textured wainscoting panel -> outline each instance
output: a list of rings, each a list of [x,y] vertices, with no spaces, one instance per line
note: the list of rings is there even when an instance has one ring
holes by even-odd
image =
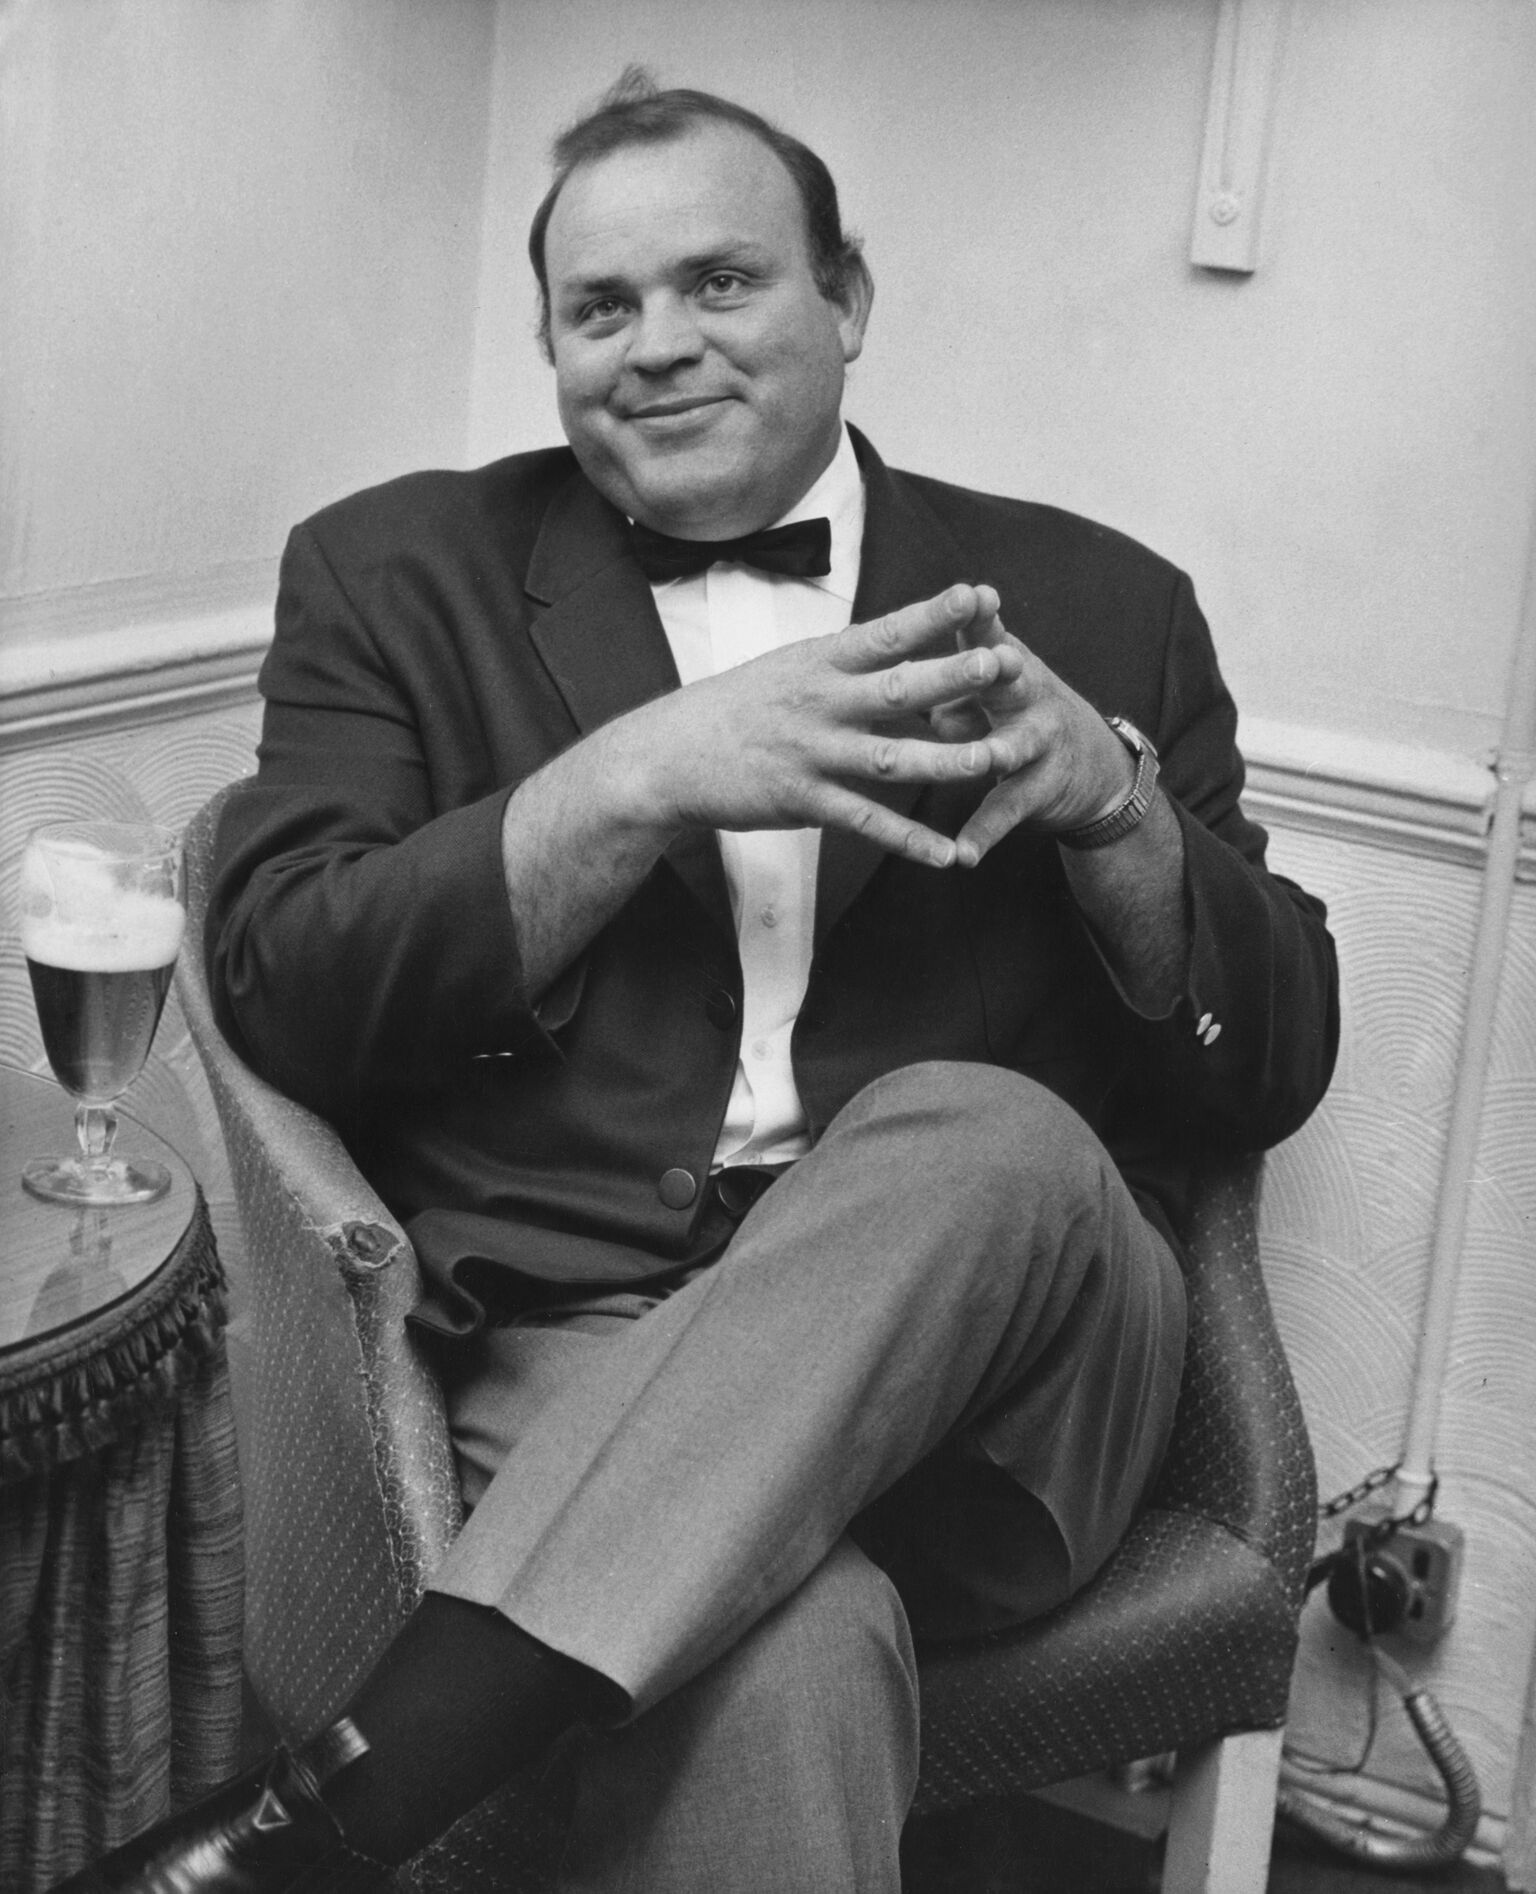
[[[1479,889],[1475,869],[1276,828],[1273,861],[1327,898],[1343,961],[1345,1017],[1339,1073],[1324,1108],[1273,1160],[1264,1217],[1271,1285],[1314,1437],[1325,1495],[1398,1456],[1407,1419]],[[1536,1091],[1536,889],[1516,893],[1437,1450],[1441,1515],[1466,1531],[1466,1565],[1458,1621],[1443,1643],[1412,1666],[1437,1696],[1474,1762],[1491,1813],[1506,1814],[1536,1627]],[[1308,1612],[1293,1698],[1292,1737],[1314,1752],[1348,1762],[1358,1755],[1367,1728],[1368,1666],[1316,1597]],[[1386,1703],[1367,1774],[1434,1795],[1440,1786],[1396,1706]]]
[[[0,755],[0,1060],[45,1073],[47,1069],[17,934],[15,888],[20,857],[27,833],[40,822],[104,815],[181,825],[220,784],[252,771],[260,711],[254,702],[247,707],[14,751]],[[204,1186],[222,1253],[228,1262],[237,1258],[240,1241],[228,1171],[210,1096],[173,990],[146,1068],[124,1103],[178,1148]],[[4,1153],[8,1163],[31,1153]],[[238,1310],[232,1340],[238,1345]]]

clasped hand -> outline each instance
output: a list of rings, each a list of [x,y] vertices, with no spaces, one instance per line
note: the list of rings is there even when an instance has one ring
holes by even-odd
[[[638,799],[660,824],[733,829],[841,826],[884,848],[936,867],[971,865],[1020,822],[1053,832],[1089,821],[1123,794],[1130,781],[1129,758],[1101,717],[1001,626],[998,596],[990,587],[960,584],[931,599],[830,636],[798,642],[673,693],[633,715]],[[997,779],[957,839],[948,838],[884,805],[880,785]]]

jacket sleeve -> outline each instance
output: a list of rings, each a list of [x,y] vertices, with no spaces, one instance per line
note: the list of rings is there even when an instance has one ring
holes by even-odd
[[[275,638],[259,679],[266,706],[257,777],[230,799],[220,827],[206,940],[211,987],[224,1031],[278,1087],[328,1115],[348,1115],[380,1089],[424,1086],[468,1058],[511,1053],[544,1037],[524,996],[516,936],[501,865],[501,818],[513,784],[439,814],[413,704],[309,527],[291,535],[281,569]]]
[[[1157,730],[1163,785],[1180,820],[1185,842],[1185,900],[1192,945],[1186,990],[1169,1015],[1136,1022],[1141,1080],[1169,1131],[1193,1142],[1265,1149],[1294,1132],[1320,1101],[1331,1075],[1338,1039],[1338,970],[1323,903],[1265,866],[1266,834],[1241,811],[1244,766],[1236,745],[1236,711],[1217,667],[1210,636],[1187,578],[1179,574],[1172,598]]]

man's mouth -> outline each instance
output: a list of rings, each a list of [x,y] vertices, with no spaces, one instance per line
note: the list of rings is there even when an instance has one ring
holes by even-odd
[[[663,420],[692,414],[721,404],[727,400],[726,396],[682,396],[650,402],[628,410],[626,418],[633,420]]]

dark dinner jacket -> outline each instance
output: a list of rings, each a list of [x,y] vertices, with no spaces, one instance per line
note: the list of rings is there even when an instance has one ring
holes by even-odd
[[[683,833],[616,916],[543,996],[526,993],[499,854],[503,809],[515,785],[585,733],[679,684],[649,587],[628,550],[624,523],[563,449],[512,457],[475,472],[415,474],[333,505],[293,532],[283,563],[275,641],[260,676],[267,707],[257,780],[232,800],[222,828],[209,938],[212,983],[225,1029],[277,1086],[333,1118],[383,1196],[409,1226],[434,1289],[427,1320],[472,1326],[486,1297],[552,1295],[555,1284],[631,1281],[676,1267],[700,1241],[706,1177],[737,1067],[742,981],[720,851],[712,831]],[[822,840],[811,976],[791,1046],[812,1137],[872,1077],[921,1059],[987,1060],[1028,1074],[1070,1101],[1102,1137],[1150,1216],[1176,1238],[1191,1159],[1210,1144],[1260,1149],[1293,1132],[1323,1093],[1336,1045],[1336,969],[1320,903],[1263,867],[1264,833],[1242,815],[1234,713],[1188,580],[1119,533],[1062,512],[891,471],[858,439],[868,498],[857,620],[973,579],[997,587],[1007,625],[1092,704],[1127,716],[1153,738],[1186,840],[1186,897],[1194,944],[1187,990],[1168,1018],[1143,1020],[1119,996],[1070,896],[1055,843],[1016,831],[972,871],[934,872],[832,830]],[[889,792],[936,829],[954,834],[983,791],[970,784]]]

